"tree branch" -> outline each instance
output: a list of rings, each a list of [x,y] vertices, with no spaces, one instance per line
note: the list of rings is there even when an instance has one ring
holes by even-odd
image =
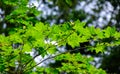
[[[45,61],[49,59],[55,58],[56,57],[62,54],[63,54],[74,51],[81,49],[87,48],[85,47],[80,47],[82,48],[77,48],[73,50],[69,50],[65,52],[57,54],[57,55],[49,57],[41,61],[37,64],[28,69],[22,72],[24,73],[32,69]]]
[[[38,54],[35,56],[27,62],[25,64],[23,67],[24,67],[24,70],[27,66],[27,65],[37,57],[40,55]],[[43,52],[43,53],[47,50],[49,50],[47,49],[51,46],[48,46]]]
[[[40,55],[37,55],[35,56],[27,62],[25,64],[23,67],[26,68],[27,65],[38,56]]]

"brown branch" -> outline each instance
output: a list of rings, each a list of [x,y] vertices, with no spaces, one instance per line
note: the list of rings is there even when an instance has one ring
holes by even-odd
[[[27,62],[25,64],[23,67],[25,69],[29,63],[35,59],[35,58],[39,56],[39,54],[38,54],[35,56]],[[43,53],[47,50],[48,50],[49,46],[46,48],[47,49],[43,51]]]
[[[22,54],[22,50],[21,49],[19,53],[20,59],[19,57],[19,62],[18,69],[17,67],[16,73],[21,74],[22,70],[22,56],[21,58]]]
[[[81,49],[87,48],[85,47],[80,47],[82,48],[77,48],[73,50],[69,50],[65,52],[58,54],[54,56],[49,57],[41,61],[37,64],[30,68],[25,71],[22,72],[24,73],[32,69],[45,61],[49,59],[55,58],[56,57],[62,54],[63,54],[74,51]]]
[[[27,62],[25,64],[23,67],[26,68],[27,65],[38,56],[40,55],[37,55],[35,56]]]
[[[21,47],[17,48],[20,50],[19,55],[20,57],[18,61],[18,66],[15,72],[15,73],[20,74],[22,74],[22,69],[23,71],[22,66],[23,68],[22,61],[22,53],[23,53],[21,49]]]

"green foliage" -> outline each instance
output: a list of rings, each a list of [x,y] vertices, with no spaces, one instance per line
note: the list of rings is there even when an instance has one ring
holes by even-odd
[[[70,35],[67,39],[68,44],[72,46],[74,49],[75,46],[79,46],[80,37],[76,35],[78,34],[74,33]]]
[[[108,46],[115,46],[120,45],[120,33],[116,31],[116,29],[115,28],[107,27],[106,29],[102,30],[103,29],[92,27],[94,26],[89,27],[85,27],[85,23],[78,20],[74,22],[67,22],[63,24],[50,26],[49,24],[45,24],[37,21],[33,18],[38,15],[38,11],[33,7],[29,8],[23,5],[27,5],[27,2],[24,3],[25,0],[21,0],[23,4],[19,4],[19,2],[15,1],[15,3],[18,3],[18,7],[15,8],[10,14],[11,15],[7,15],[5,19],[11,23],[15,23],[17,25],[21,25],[20,27],[12,29],[7,36],[1,34],[0,37],[0,72],[4,74],[4,73],[13,74],[45,74],[43,73],[50,74],[68,73],[73,74],[106,74],[105,70],[95,68],[91,63],[94,59],[85,55],[83,55],[79,52],[80,53],[69,53],[76,50],[80,50],[84,48],[85,48],[89,51],[93,51],[93,50],[97,53],[101,52],[104,53],[105,48]],[[54,68],[50,66],[45,67],[39,66],[39,65],[52,58],[56,61],[61,61],[62,65]],[[61,51],[57,48],[61,46],[66,46],[67,44],[71,46],[74,49],[63,52],[59,52]],[[90,42],[92,41],[96,41],[95,45],[80,47],[80,44],[86,42]],[[39,63],[36,63],[35,60],[38,56],[40,56],[45,59],[40,60]],[[101,41],[106,39],[108,38],[112,38],[116,39],[112,42],[105,41],[103,42]],[[4,3],[10,5],[15,6],[17,5],[10,1],[5,1]],[[66,0],[66,3],[70,5],[71,7],[71,0]],[[30,52],[34,52],[34,55],[31,55]],[[35,15],[33,16],[27,16],[31,14]],[[44,57],[48,55],[47,59]],[[50,42],[44,42],[48,40]],[[78,48],[80,49],[76,49],[76,47]]]
[[[32,49],[35,49],[36,55],[37,56],[41,55],[44,59],[44,56],[50,54],[54,54],[58,51],[57,48],[59,46],[64,46],[68,43],[72,48],[79,47],[81,43],[93,40],[98,42],[93,46],[80,47],[80,49],[79,50],[83,48],[88,48],[89,51],[91,51],[95,50],[97,52],[95,53],[104,52],[104,48],[108,46],[119,45],[119,36],[117,36],[115,35],[120,33],[114,30],[116,29],[113,29],[109,27],[103,30],[98,29],[100,28],[88,27],[84,27],[84,24],[77,20],[76,22],[72,24],[70,23],[66,23],[62,25],[57,25],[51,26],[44,24],[41,22],[38,23],[34,26],[25,26],[26,28],[23,27],[22,29],[17,29],[16,32],[12,33],[8,36],[0,35],[0,47],[1,51],[0,56],[1,54],[1,60],[0,60],[2,63],[0,64],[1,72],[7,72],[12,73],[19,72],[28,73],[30,72],[35,68],[39,67],[37,63],[36,64],[34,59],[37,57],[32,57],[29,52],[32,52]],[[64,62],[62,62],[62,66],[57,68],[48,68],[44,67],[46,73],[50,74],[51,70],[53,73],[51,74],[57,74],[61,72],[74,73],[88,73],[92,74],[95,73],[102,74],[100,73],[105,74],[105,71],[101,70],[102,69],[97,69],[89,63],[92,61],[91,57],[89,57],[82,55],[79,53],[70,54],[71,51],[66,51],[68,52],[61,53],[54,56],[51,55],[50,57],[45,60],[50,59],[55,57],[55,59],[53,60],[60,61],[64,60]],[[101,42],[102,39],[108,38],[111,37],[112,37],[116,39],[115,43]],[[15,71],[17,64],[14,63],[17,62],[18,62],[18,66],[17,71]],[[50,42],[46,43],[45,42],[46,38],[48,40],[49,38]],[[39,63],[40,64],[45,61],[44,60]],[[11,66],[14,70],[11,71]],[[36,71],[35,71],[36,73],[38,72]],[[54,42],[56,43],[51,43]],[[73,51],[76,49],[72,50]]]

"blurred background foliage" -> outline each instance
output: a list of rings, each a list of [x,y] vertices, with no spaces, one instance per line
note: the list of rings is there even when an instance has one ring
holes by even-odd
[[[41,21],[45,23],[49,23],[52,24],[50,25],[63,23],[69,21],[71,22],[74,21],[78,19],[81,21],[82,21],[86,22],[86,26],[90,26],[92,25],[96,27],[105,28],[108,26],[114,27],[115,26],[119,32],[120,30],[120,0],[0,0],[0,34],[4,34],[7,35],[9,34],[9,31],[13,30],[16,28],[22,28],[25,24],[30,25],[28,24],[32,24],[34,25],[36,21]],[[110,47],[106,48],[106,52],[102,54],[100,53],[96,55],[95,56],[95,52],[90,52],[85,50],[75,51],[76,52],[80,52],[83,54],[93,56],[95,57],[95,61],[93,64],[97,66],[95,67],[100,67],[107,71],[109,73],[115,73],[119,74],[120,72],[120,50],[120,46],[116,46],[118,47]],[[81,47],[87,46],[85,45],[89,45],[92,43],[87,42],[79,45],[81,45]],[[65,47],[69,50],[73,49],[68,45]],[[12,20],[8,20],[12,18],[13,19],[17,19],[16,21]],[[109,41],[109,39],[106,39],[106,41]],[[59,62],[56,62],[57,66]],[[27,20],[27,22],[25,21],[23,20]],[[18,19],[19,21],[19,22],[17,21]],[[17,15],[16,13],[17,11]]]

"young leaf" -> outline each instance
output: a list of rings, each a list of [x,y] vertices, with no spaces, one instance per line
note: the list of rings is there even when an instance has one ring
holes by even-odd
[[[31,45],[30,47],[29,43],[26,43],[25,45],[24,43],[23,50],[21,51],[26,52],[31,52],[32,50]]]
[[[79,46],[80,37],[75,33],[74,33],[70,35],[67,39],[68,44],[72,46],[73,48],[77,46]]]

